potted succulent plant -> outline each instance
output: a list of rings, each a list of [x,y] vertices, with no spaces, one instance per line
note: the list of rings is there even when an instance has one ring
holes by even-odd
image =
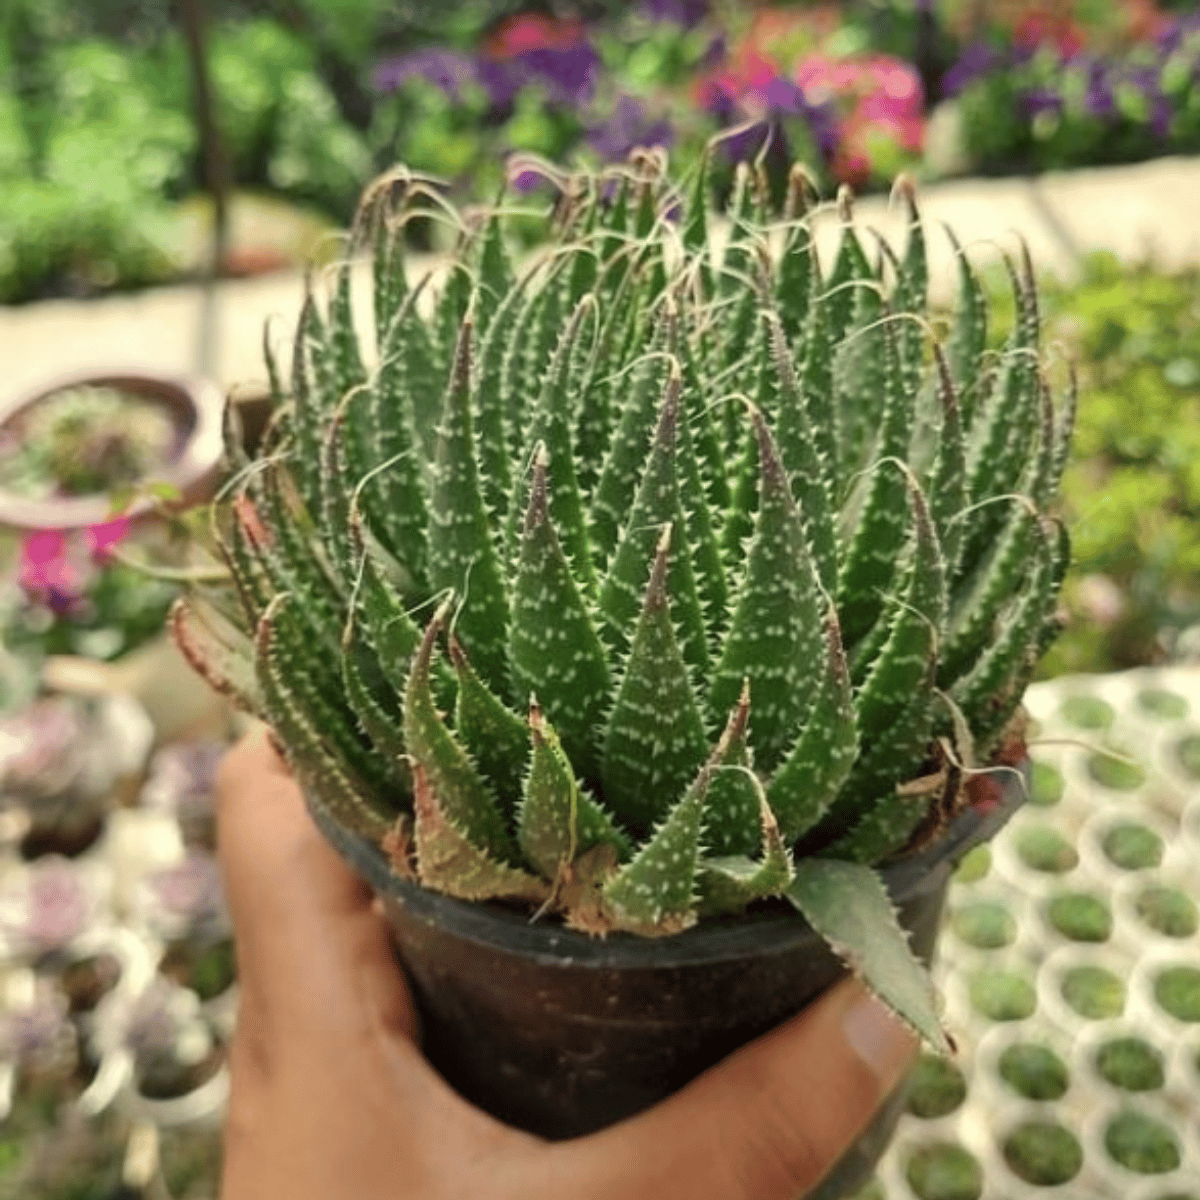
[[[65,530],[104,523],[110,515],[112,493],[148,486],[151,480],[191,503],[210,495],[220,455],[221,390],[208,380],[149,376],[136,371],[112,370],[77,373],[59,378],[8,400],[0,408],[0,523],[24,529]],[[154,511],[153,499],[140,498],[130,510],[136,517]]]
[[[1067,450],[1073,403],[1054,406],[1040,357],[1038,307],[1029,261],[1012,271],[1019,320],[1003,351],[987,349],[984,295],[967,260],[947,348],[930,338],[924,234],[911,188],[899,189],[911,218],[904,250],[863,241],[844,193],[836,256],[817,260],[806,174],[797,165],[780,214],[753,165],[738,168],[723,251],[714,250],[705,173],[678,189],[656,153],[637,153],[626,168],[599,178],[561,173],[545,251],[517,271],[506,252],[504,210],[461,216],[462,245],[433,300],[404,279],[403,223],[444,211],[406,174],[385,179],[366,194],[354,236],[373,245],[375,348],[361,346],[352,325],[349,263],[337,270],[327,307],[310,293],[300,316],[287,392],[268,348],[276,409],[253,462],[228,424],[231,480],[213,506],[213,530],[230,567],[230,587],[194,589],[172,615],[178,642],[202,674],[271,724],[321,828],[383,896],[425,1021],[426,1052],[459,1090],[508,1120],[556,1137],[595,1128],[644,1106],[800,1007],[850,966],[934,1045],[945,1045],[925,969],[951,864],[1008,813],[1020,793],[993,770],[1024,759],[1018,702],[1049,638],[1069,549],[1050,509]]]

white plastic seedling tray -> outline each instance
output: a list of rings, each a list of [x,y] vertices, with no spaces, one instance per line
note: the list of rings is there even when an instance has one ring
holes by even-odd
[[[1036,772],[1032,800],[991,845],[965,864],[952,884],[935,973],[945,999],[945,1020],[960,1050],[949,1066],[927,1061],[909,1108],[864,1200],[1200,1200],[1200,670],[1165,668],[1102,676],[1067,677],[1031,688],[1025,703],[1034,720],[1029,739]],[[1115,748],[1133,764],[1103,758],[1097,750]]]

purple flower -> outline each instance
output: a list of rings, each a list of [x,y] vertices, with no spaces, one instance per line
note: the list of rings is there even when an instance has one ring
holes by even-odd
[[[480,57],[476,63],[476,79],[486,94],[493,110],[505,110],[511,105],[522,84],[521,76],[510,63],[487,57]]]
[[[1023,111],[1028,118],[1032,119],[1044,113],[1057,115],[1063,110],[1063,101],[1062,96],[1051,88],[1042,86],[1034,86],[1021,93],[1019,101]]]
[[[543,46],[522,51],[512,59],[513,66],[528,78],[533,77],[543,85],[550,100],[564,105],[581,106],[591,101],[601,65],[598,54],[588,42],[581,42],[568,47]]]
[[[709,0],[642,0],[641,9],[643,14],[652,19],[672,23],[689,30],[709,16]]]
[[[1087,69],[1087,79],[1085,99],[1085,107],[1090,115],[1104,121],[1113,120],[1117,115],[1117,108],[1112,86],[1105,65],[1098,60],[1090,63]]]
[[[615,111],[605,122],[588,130],[584,140],[604,163],[624,161],[635,147],[659,145],[669,147],[675,134],[666,120],[651,121],[643,106],[633,97],[623,93],[617,100]]]
[[[957,95],[970,84],[994,71],[1005,64],[1005,57],[990,45],[981,42],[970,45],[959,59],[946,73],[942,81],[942,94],[948,98]]]
[[[457,51],[431,47],[377,64],[372,76],[372,85],[377,92],[390,92],[398,90],[411,79],[423,79],[442,89],[457,103],[462,99],[462,89],[476,80],[476,64],[472,58]]]

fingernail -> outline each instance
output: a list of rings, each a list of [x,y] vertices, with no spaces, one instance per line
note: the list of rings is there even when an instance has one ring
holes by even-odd
[[[913,1058],[915,1050],[915,1038],[881,1001],[865,992],[849,1005],[842,1016],[842,1029],[847,1042],[860,1059],[874,1072],[883,1083],[889,1086],[898,1080]]]

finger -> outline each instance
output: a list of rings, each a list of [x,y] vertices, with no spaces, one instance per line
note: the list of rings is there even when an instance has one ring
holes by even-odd
[[[572,1149],[594,1157],[588,1168],[605,1181],[595,1196],[655,1195],[657,1199],[790,1200],[815,1186],[864,1128],[883,1100],[898,1085],[917,1052],[913,1035],[857,982],[848,981],[830,991],[795,1018],[727,1058],[670,1099],[646,1113],[581,1142]]]
[[[386,1023],[412,1037],[416,1023],[404,983],[393,957],[386,925],[372,908],[371,892],[322,838],[307,813],[299,787],[271,743],[265,726],[249,732],[223,761],[218,778],[218,849],[236,933],[240,977],[247,1001],[264,1007],[264,1022],[285,1036],[284,1024],[294,1037],[300,1024],[313,1037],[317,1027],[339,1027],[348,1036],[347,1006],[369,1007]]]

